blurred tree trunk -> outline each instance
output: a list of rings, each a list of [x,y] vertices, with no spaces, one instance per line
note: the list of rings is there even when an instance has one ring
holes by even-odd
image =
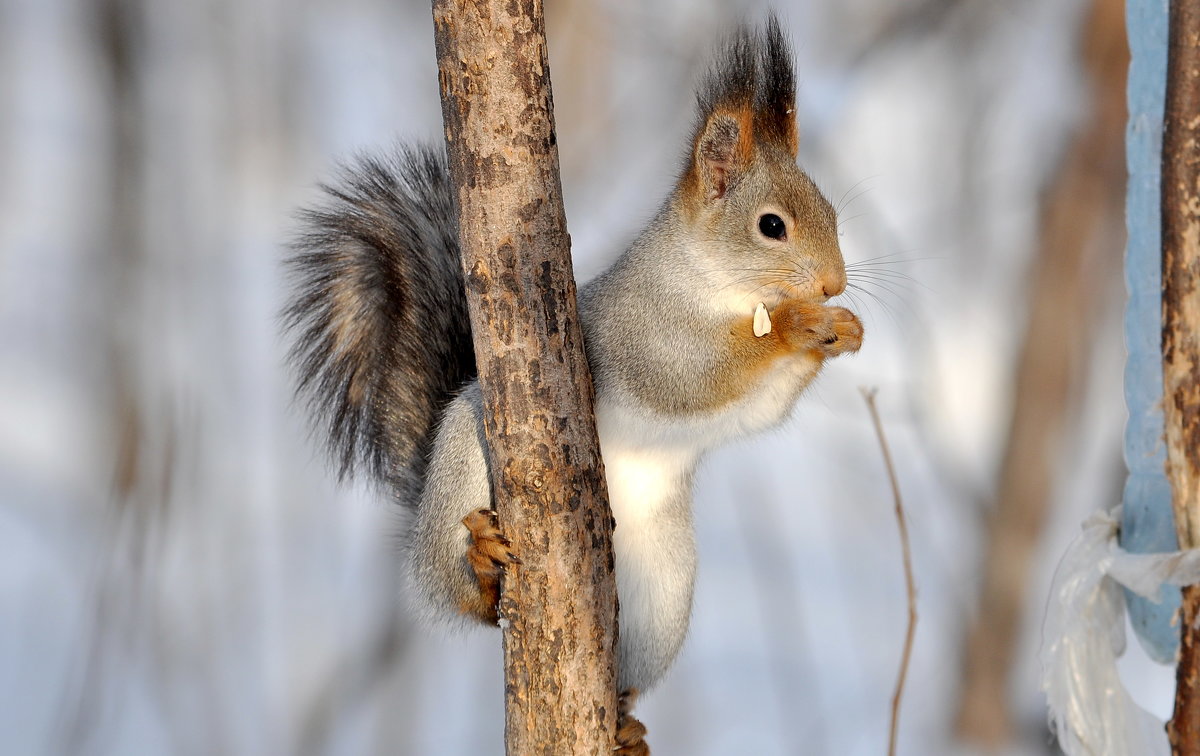
[[[594,420],[592,381],[584,353],[563,207],[541,3],[536,0],[434,0],[433,10],[446,140],[459,208],[459,232],[481,388],[493,493],[501,524],[524,563],[507,571],[500,609],[504,631],[507,753],[611,754],[615,742],[616,696],[615,686],[616,596],[611,540],[612,524]]]
[[[122,581],[137,577],[145,562],[149,518],[148,503],[139,493],[142,469],[143,420],[139,394],[139,348],[135,329],[139,314],[139,279],[147,262],[141,203],[145,162],[144,91],[139,70],[146,18],[142,0],[101,0],[88,10],[95,60],[103,71],[106,87],[107,144],[103,168],[107,190],[99,200],[105,204],[96,245],[103,259],[96,267],[96,284],[101,310],[95,322],[102,325],[97,404],[104,408],[104,426],[97,455],[111,470],[105,501],[103,536],[122,548],[110,547],[111,556],[96,574],[78,684],[70,693],[69,713],[60,731],[61,747],[69,753],[88,749],[98,740],[106,718],[116,705],[104,695],[123,659],[117,655],[130,628],[137,593],[125,590]]]
[[[111,395],[114,461],[113,486],[114,502],[121,506],[132,496],[138,475],[140,422],[136,385],[135,334],[132,327],[137,321],[137,278],[145,257],[141,220],[141,183],[145,137],[141,115],[142,101],[138,67],[144,21],[140,0],[102,0],[96,7],[97,41],[110,78],[111,106],[110,171],[107,249],[111,258],[104,268],[105,280],[110,284],[105,294],[109,313],[103,322],[109,325],[107,365]]]
[[[1200,548],[1200,296],[1200,149],[1196,148],[1200,140],[1200,8],[1195,3],[1176,0],[1170,4],[1167,76],[1162,157],[1163,333],[1164,411],[1168,475],[1180,549]],[[1192,585],[1183,589],[1181,650],[1177,668],[1177,684],[1174,714],[1168,728],[1173,754],[1200,754],[1200,596],[1200,586]]]
[[[1008,690],[1026,602],[1027,586],[1049,506],[1056,473],[1055,464],[1078,397],[1082,393],[1087,347],[1097,335],[1098,309],[1110,276],[1118,275],[1123,240],[1125,84],[1128,60],[1122,0],[1094,0],[1087,15],[1083,36],[1083,65],[1090,87],[1090,107],[1044,200],[1039,243],[1028,278],[1029,315],[1019,350],[1013,410],[999,480],[997,499],[989,524],[978,614],[966,640],[964,672],[956,729],[963,740],[995,747],[1011,740],[1012,726]]]

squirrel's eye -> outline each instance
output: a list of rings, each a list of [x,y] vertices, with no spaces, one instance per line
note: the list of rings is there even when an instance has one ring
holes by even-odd
[[[785,238],[786,234],[786,226],[783,220],[777,214],[768,213],[763,215],[759,219],[758,228],[763,235],[769,238],[781,240]]]

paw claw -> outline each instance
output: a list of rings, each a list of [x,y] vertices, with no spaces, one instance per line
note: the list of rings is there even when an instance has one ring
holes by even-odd
[[[521,561],[511,549],[512,543],[500,530],[497,514],[492,509],[479,509],[465,516],[461,521],[470,534],[465,556],[468,564],[473,572],[479,587],[479,596],[463,603],[463,612],[473,614],[489,624],[495,624],[499,619],[498,605],[502,580],[507,566],[521,564]]]
[[[513,543],[499,530],[495,512],[490,510],[478,510],[467,516],[462,521],[470,533],[471,543],[468,548],[468,559],[477,572],[492,574],[502,571],[503,566],[507,564],[521,564],[521,561],[511,549]]]
[[[620,693],[618,697],[618,716],[616,738],[616,746],[612,751],[619,756],[649,756],[650,750],[644,739],[647,733],[647,728],[630,713],[638,697],[638,691],[635,687]]]

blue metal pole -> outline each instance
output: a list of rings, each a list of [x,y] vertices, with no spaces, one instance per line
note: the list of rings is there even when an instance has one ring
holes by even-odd
[[[1171,489],[1164,472],[1165,452],[1162,403],[1161,302],[1161,224],[1160,201],[1161,155],[1167,56],[1168,0],[1128,0],[1126,13],[1131,56],[1128,86],[1129,120],[1125,145],[1129,175],[1126,206],[1128,237],[1125,261],[1125,277],[1128,294],[1124,327],[1127,352],[1124,390],[1128,413],[1123,453],[1129,474],[1124,489],[1120,544],[1127,550],[1139,553],[1167,552],[1178,548],[1171,502]],[[1179,628],[1170,622],[1180,605],[1180,589],[1164,585],[1161,603],[1155,604],[1126,590],[1131,623],[1148,655],[1161,663],[1173,665],[1179,642]]]

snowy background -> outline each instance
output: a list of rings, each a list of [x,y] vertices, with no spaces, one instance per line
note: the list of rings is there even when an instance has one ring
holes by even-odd
[[[283,295],[279,264],[295,211],[341,158],[409,138],[440,139],[441,121],[428,5],[397,0],[0,0],[0,752],[7,754],[502,754],[500,636],[483,631],[447,637],[409,622],[399,590],[394,541],[398,514],[366,487],[337,486],[291,397],[276,317]],[[1106,82],[1090,80],[1081,41],[1088,17],[1121,9],[1107,0],[809,0],[775,3],[796,43],[802,163],[841,210],[846,262],[874,260],[852,301],[867,326],[862,353],[833,362],[783,430],[711,456],[695,484],[700,571],[691,636],[671,675],[639,705],[655,754],[883,754],[890,702],[904,635],[906,601],[890,490],[859,386],[876,386],[909,514],[921,614],[901,721],[901,753],[1053,753],[1036,665],[1050,575],[1086,513],[1116,503],[1122,481],[1121,220],[1094,245],[1081,294],[1086,329],[1029,321],[1049,196]],[[692,115],[691,87],[715,39],[739,17],[762,18],[766,5],[754,2],[554,2],[547,19],[567,209],[579,279],[600,272],[655,209],[674,177]],[[1027,524],[1013,647],[1002,657],[995,726],[963,725],[959,709],[971,687],[968,638],[980,615],[986,561],[1014,417],[1022,398],[1015,378],[1024,339],[1043,330],[1076,359],[1061,423],[1037,454],[1051,467],[1043,518]],[[1169,714],[1174,677],[1131,644],[1122,670],[1136,698],[1162,718]],[[1079,235],[1099,227],[1081,214]]]

